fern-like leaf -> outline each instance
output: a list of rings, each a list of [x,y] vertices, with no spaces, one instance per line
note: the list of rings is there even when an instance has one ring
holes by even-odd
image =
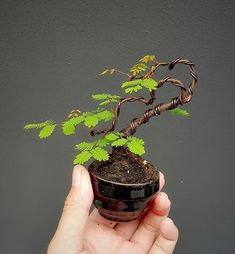
[[[105,121],[105,122],[109,121],[114,118],[114,114],[113,111],[110,111],[107,110],[103,111],[97,114],[98,119],[101,120]]]
[[[92,154],[88,151],[82,151],[82,152],[78,154],[75,158],[73,162],[75,164],[83,164],[89,160],[92,156]]]
[[[39,129],[44,127],[48,125],[51,125],[55,123],[53,120],[48,120],[46,121],[41,123],[37,123],[27,124],[24,126],[24,129]]]
[[[127,81],[122,84],[121,86],[122,88],[131,87],[135,86],[140,85],[142,80],[141,79],[137,79],[135,80]]]
[[[138,85],[137,86],[131,87],[129,87],[125,89],[125,93],[130,93],[130,94],[134,92],[136,92],[142,89],[142,86]]]
[[[121,139],[118,139],[113,142],[112,143],[111,145],[115,147],[123,146],[127,143],[127,139],[123,138],[119,138]]]
[[[141,85],[147,89],[151,92],[152,90],[156,90],[158,85],[158,84],[154,79],[150,78],[149,79],[145,79],[141,81]]]
[[[98,116],[95,114],[89,113],[91,114],[87,114],[85,118],[84,123],[85,126],[90,128],[93,127],[94,127],[98,124],[99,120]]]
[[[187,117],[190,115],[189,112],[188,112],[185,110],[178,108],[173,109],[169,110],[170,112],[176,115]]]
[[[92,155],[96,160],[100,161],[104,161],[108,160],[109,156],[108,152],[105,150],[99,147],[94,148],[96,149],[91,150]]]
[[[39,133],[39,138],[41,139],[49,137],[53,132],[56,126],[56,124],[52,124],[54,125],[47,125],[43,127]]]
[[[113,99],[117,99],[117,100],[121,98],[121,97],[116,95],[108,94],[102,93],[104,94],[98,94],[92,95],[92,99],[96,100],[100,100]]]
[[[144,141],[141,139],[134,137],[130,137],[129,136],[127,145],[130,151],[135,154],[139,155],[143,155],[145,152],[144,145]]]
[[[71,135],[75,133],[75,125],[73,124],[69,121],[65,122],[62,124],[62,130],[65,136],[66,135]]]
[[[96,141],[96,146],[103,147],[109,144],[111,142],[109,140],[104,137]]]
[[[110,133],[106,135],[105,138],[110,141],[113,141],[119,138],[119,136],[113,133]]]
[[[130,73],[131,72],[133,76],[135,76],[139,73],[147,70],[148,68],[148,66],[143,63],[139,63],[135,65],[130,69]]]
[[[145,56],[138,61],[141,62],[145,64],[146,64],[151,61],[153,61],[157,58],[153,55],[147,55]]]
[[[89,151],[94,147],[95,143],[93,142],[90,143],[86,142],[82,142],[80,143],[76,145],[75,144],[75,149],[77,149],[82,151],[87,150],[85,151]]]

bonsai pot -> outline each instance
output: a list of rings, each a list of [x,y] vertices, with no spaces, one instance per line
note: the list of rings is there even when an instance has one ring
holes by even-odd
[[[123,183],[123,182],[106,179],[104,178],[111,178],[109,177],[99,176],[99,171],[97,174],[97,168],[101,168],[101,170],[105,170],[107,167],[109,171],[113,164],[118,164],[122,169],[123,165],[122,162],[127,160],[125,160],[127,156],[131,156],[135,161],[138,160],[138,164],[142,163],[142,161],[146,162],[141,157],[132,155],[127,151],[121,151],[123,155],[120,163],[120,158],[114,153],[113,158],[110,154],[111,162],[107,162],[103,163],[95,162],[90,165],[88,169],[90,174],[94,195],[94,204],[100,214],[104,217],[111,220],[122,222],[126,222],[137,219],[147,211],[155,195],[159,189],[159,172],[150,164],[145,165],[145,170],[154,172],[151,172],[151,177],[144,181],[145,177],[141,176],[143,182],[137,183]],[[126,167],[125,170],[133,173],[137,171],[138,173],[138,168],[132,167],[136,164],[132,161],[129,171]],[[118,178],[117,174],[114,176]]]
[[[109,181],[100,178],[96,176],[90,172],[90,175],[94,193],[94,204],[97,209],[102,216],[106,218],[111,220],[123,222],[127,222],[139,218],[149,207],[152,200],[159,189],[159,176],[156,180],[138,184],[126,184]]]

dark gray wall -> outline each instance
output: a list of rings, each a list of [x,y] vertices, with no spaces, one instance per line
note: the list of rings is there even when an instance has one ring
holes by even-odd
[[[41,121],[51,118],[62,122],[70,110],[76,108],[88,110],[95,106],[90,101],[90,94],[100,91],[118,93],[120,82],[124,81],[122,77],[101,77],[97,75],[103,68],[115,66],[125,70],[145,54],[155,54],[160,61],[169,61],[181,56],[189,59],[195,62],[199,78],[198,85],[192,102],[186,106],[192,117],[183,119],[166,113],[139,129],[137,134],[146,140],[147,148],[146,158],[164,172],[167,182],[166,189],[173,203],[171,215],[180,229],[180,238],[175,253],[183,253],[198,254],[235,253],[234,190],[234,105],[235,88],[234,83],[234,1],[72,1],[15,1],[0,0],[0,9],[0,159],[1,163],[0,174],[0,253],[44,253],[49,240],[55,230],[66,194],[69,189],[74,152],[73,145],[87,137],[87,131],[82,129],[74,136],[64,137],[59,130],[49,140],[39,141],[35,133],[23,131],[22,127],[26,122]],[[161,89],[160,95],[162,101],[177,94],[177,90],[166,86]],[[188,70],[179,66],[170,75],[189,81]],[[125,108],[122,122],[140,113],[141,107]],[[169,74],[165,71],[159,78]]]

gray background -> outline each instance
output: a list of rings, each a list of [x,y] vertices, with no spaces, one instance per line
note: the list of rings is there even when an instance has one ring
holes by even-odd
[[[70,187],[72,164],[72,160],[75,154],[73,145],[88,137],[86,129],[80,128],[75,136],[64,137],[59,130],[49,139],[41,141],[37,138],[36,132],[27,132],[22,129],[25,123],[50,119],[63,121],[70,110],[76,108],[88,111],[96,106],[90,100],[91,93],[102,92],[118,93],[120,83],[126,80],[121,76],[101,77],[96,74],[105,68],[114,66],[124,70],[133,65],[142,55],[155,54],[160,61],[170,61],[180,56],[191,59],[196,64],[199,80],[192,102],[186,106],[191,116],[185,119],[165,113],[139,129],[137,136],[144,138],[147,146],[145,158],[157,166],[165,175],[167,183],[165,189],[173,202],[171,216],[180,229],[180,238],[175,253],[183,253],[198,254],[235,253],[234,190],[234,101],[235,91],[233,70],[234,58],[234,1],[74,1],[8,1],[0,0],[0,9],[0,159],[1,163],[0,174],[0,253],[45,253],[47,245],[56,227],[66,195]],[[156,79],[169,75],[189,82],[188,69],[178,66],[170,75],[167,71],[158,72]],[[133,117],[143,112],[143,106],[125,107],[121,121],[124,125]],[[177,89],[165,85],[159,92],[159,102],[178,94]]]

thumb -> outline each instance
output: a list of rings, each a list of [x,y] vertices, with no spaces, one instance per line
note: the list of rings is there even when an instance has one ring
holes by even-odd
[[[75,166],[73,170],[72,182],[72,186],[70,191],[65,201],[63,212],[57,229],[55,234],[50,244],[49,249],[54,249],[55,245],[58,251],[57,253],[62,253],[61,250],[66,251],[69,247],[70,251],[72,249],[77,252],[82,250],[83,244],[83,239],[84,233],[86,226],[90,208],[92,204],[93,198],[93,193],[89,174],[87,170],[82,166]],[[55,253],[54,252],[49,253]]]

